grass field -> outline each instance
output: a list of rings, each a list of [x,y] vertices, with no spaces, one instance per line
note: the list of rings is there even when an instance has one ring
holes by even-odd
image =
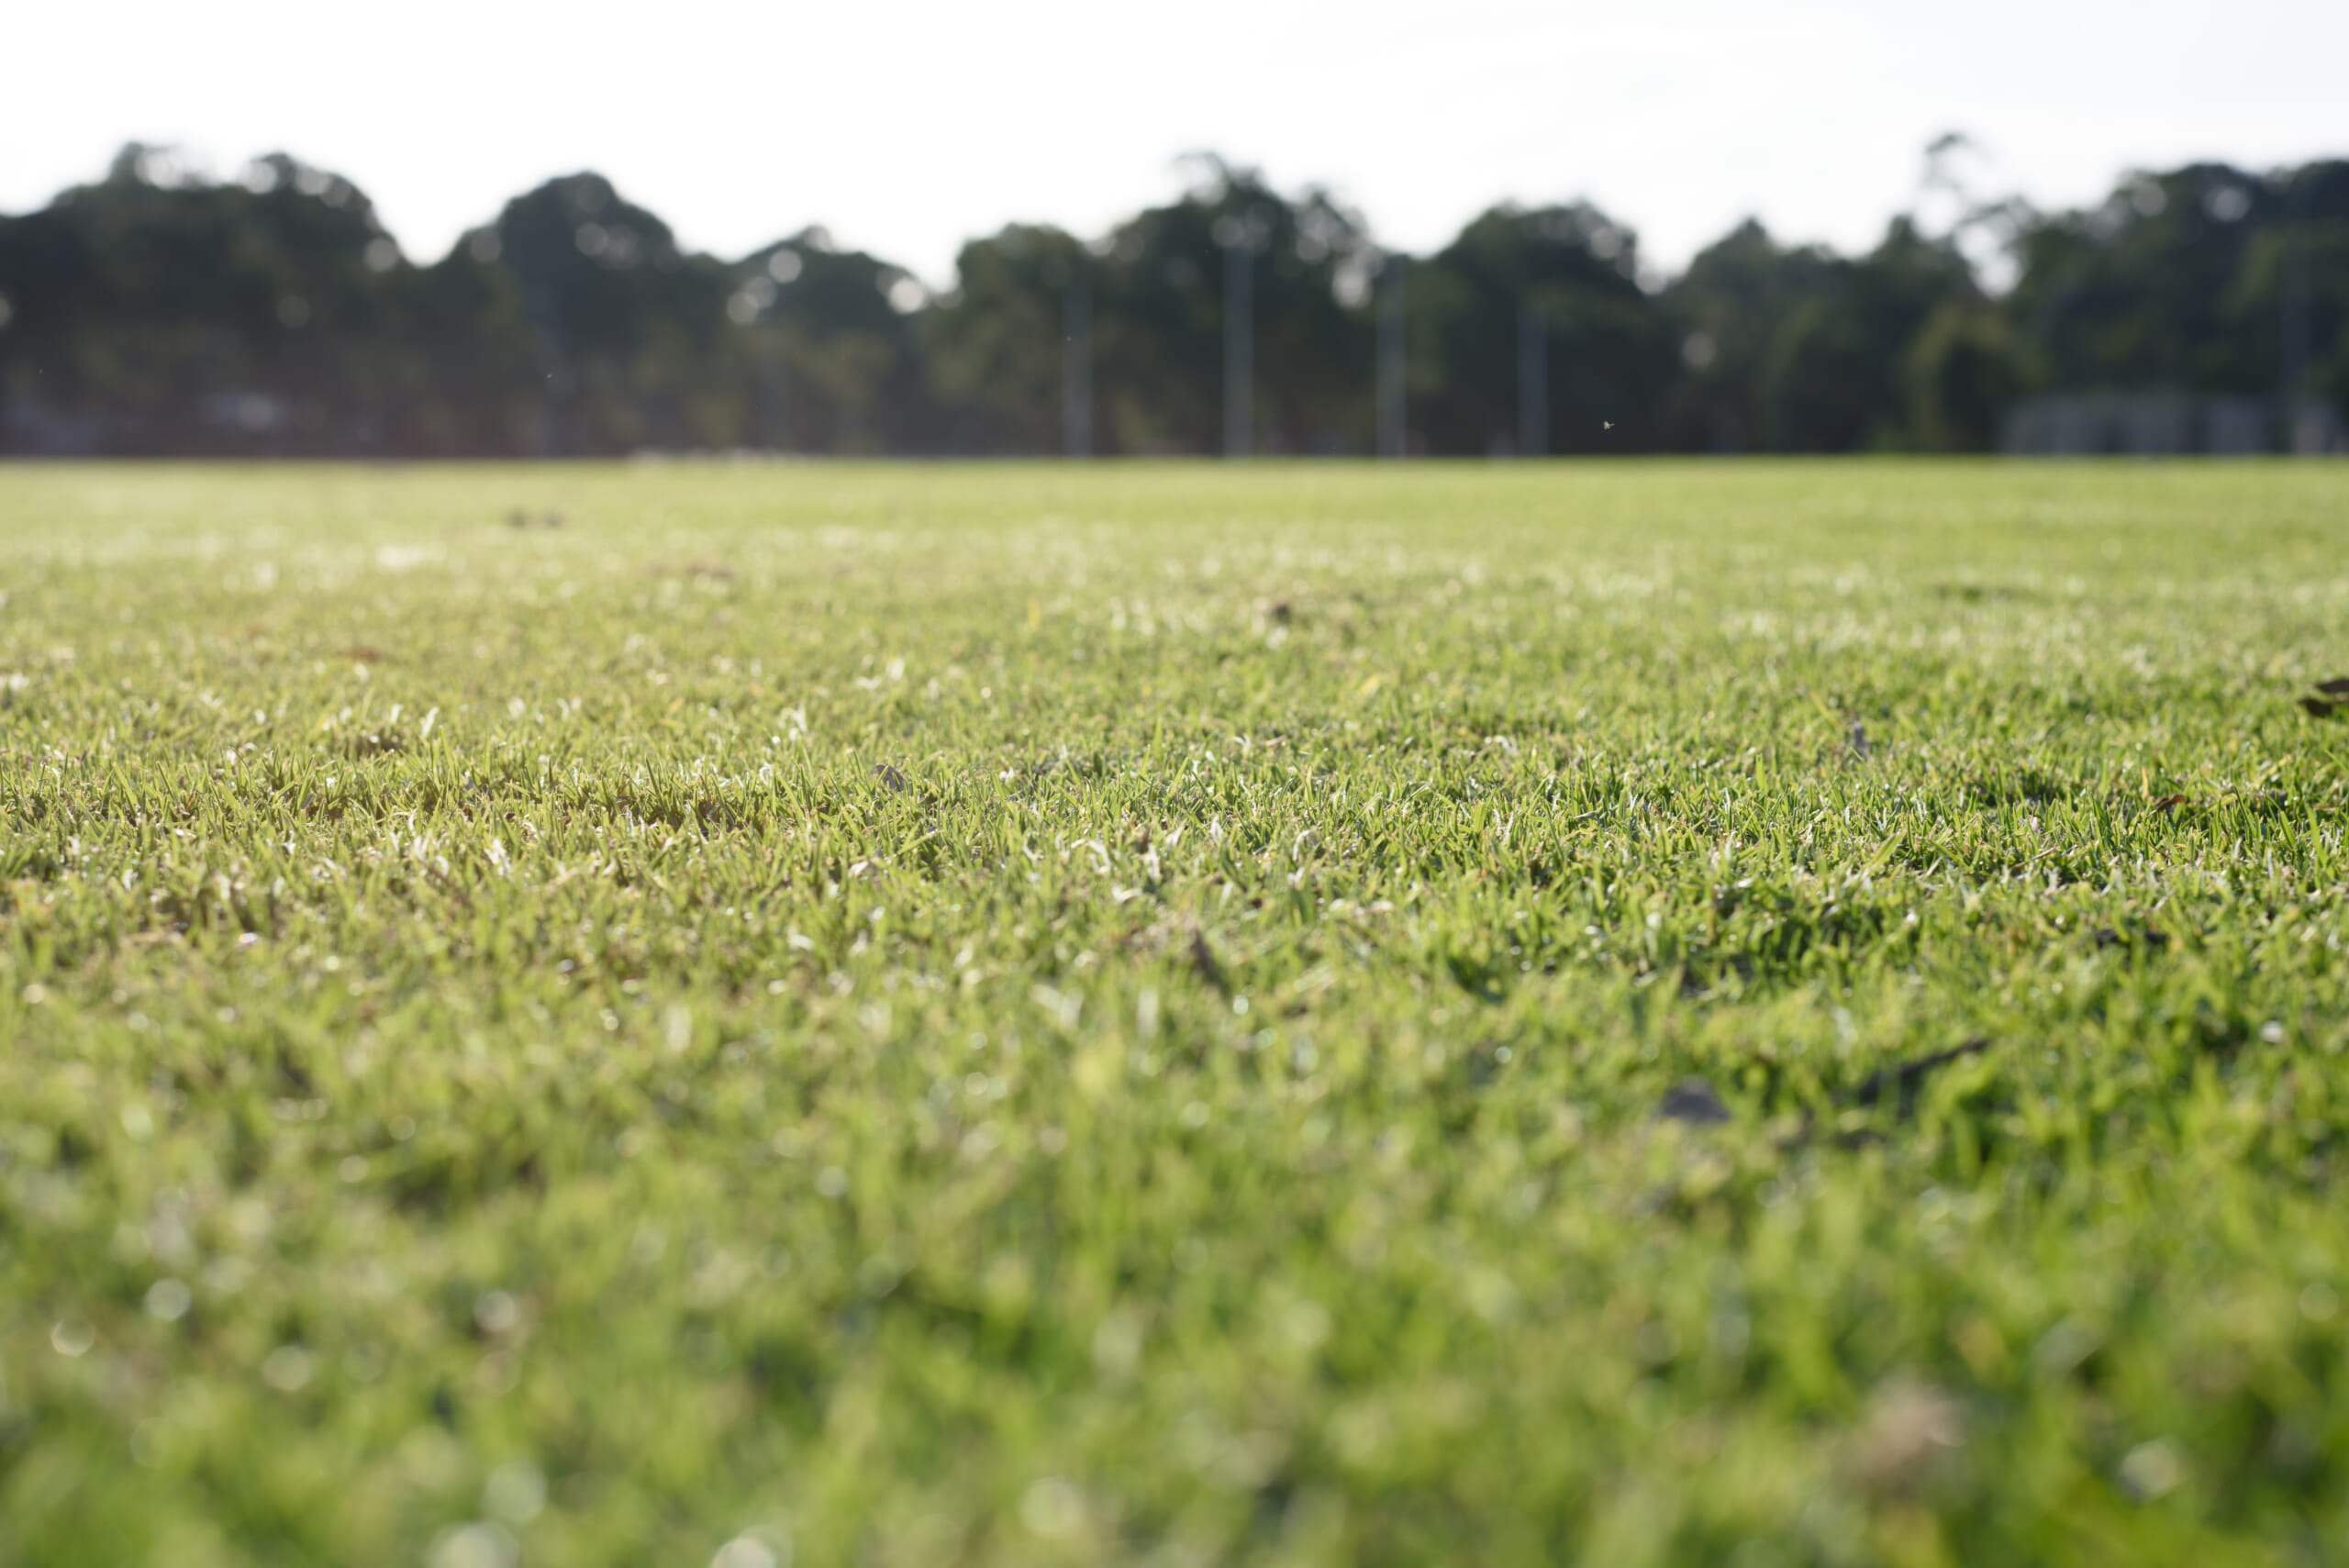
[[[2348,726],[2301,711],[2310,682],[2349,673],[2349,467],[1846,464],[1701,467],[0,469],[0,1562],[28,1564],[521,1564],[1894,1563],[2349,1562]]]

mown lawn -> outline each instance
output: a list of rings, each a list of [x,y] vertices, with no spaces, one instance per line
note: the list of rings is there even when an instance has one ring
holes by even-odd
[[[1503,467],[0,469],[0,1561],[25,1564],[985,1564],[2325,1562],[2349,1561],[2348,722],[2302,711],[2311,682],[2349,673],[2349,465]]]

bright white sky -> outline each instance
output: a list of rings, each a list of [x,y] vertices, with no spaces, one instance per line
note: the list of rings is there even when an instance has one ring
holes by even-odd
[[[1382,241],[1424,250],[1494,200],[1589,197],[1640,230],[1646,257],[1672,267],[1749,214],[1784,237],[1865,248],[1911,198],[1926,140],[1957,128],[1986,147],[1980,183],[2055,206],[2095,199],[2122,170],[2213,157],[2261,167],[2349,150],[2349,3],[2333,0],[1623,0],[1620,3],[1193,0],[1142,7],[1052,0],[606,4],[440,0],[340,6],[306,0],[117,0],[111,5],[26,4],[0,29],[11,62],[0,105],[0,211],[23,212],[97,172],[125,139],[181,143],[223,176],[276,149],[346,174],[366,190],[410,256],[433,259],[508,197],[553,174],[594,167],[671,223],[686,245],[734,256],[810,223],[944,282],[958,241],[1013,219],[1049,220],[1087,234],[1178,189],[1177,155],[1211,147],[1288,186],[1324,181],[1366,211]]]

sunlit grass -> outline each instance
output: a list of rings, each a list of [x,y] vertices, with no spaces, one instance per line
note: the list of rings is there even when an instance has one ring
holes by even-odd
[[[1849,465],[1562,468],[17,469],[0,473],[0,1560],[30,1563],[700,1563],[2324,1562],[2349,1558],[2349,1207],[2335,1179],[2349,1103],[2344,724],[2301,711],[2310,683],[2349,672],[2349,478],[2340,468]]]

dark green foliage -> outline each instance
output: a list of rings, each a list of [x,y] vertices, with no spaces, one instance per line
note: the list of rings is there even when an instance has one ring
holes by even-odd
[[[2060,384],[2087,388],[2146,387],[2260,395],[2275,393],[2283,381],[2286,335],[2304,330],[2310,355],[2302,371],[2309,395],[2349,405],[2349,163],[2325,161],[2264,179],[2223,165],[2199,165],[2129,182],[2090,212],[2057,216],[2027,230],[2020,242],[2024,272],[2009,305],[2010,315],[2044,361],[2044,374]],[[2296,290],[2305,300],[2305,324],[2294,322]]]
[[[1227,246],[1239,246],[1249,259],[1253,325],[1255,450],[1275,455],[1366,451],[1371,444],[1372,335],[1367,312],[1341,299],[1341,278],[1367,269],[1369,239],[1361,218],[1318,190],[1286,200],[1253,172],[1208,160],[1197,186],[1182,200],[1122,222],[1105,240],[1090,273],[1096,293],[1097,395],[1105,450],[1130,453],[1208,453],[1221,450],[1224,282]]]
[[[1547,419],[1541,445],[1550,454],[1663,450],[1671,443],[1655,415],[1677,366],[1665,316],[1638,284],[1637,238],[1598,209],[1578,206],[1531,210],[1499,207],[1474,220],[1451,245],[1409,273],[1414,339],[1412,424],[1431,453],[1479,456],[1515,450],[1519,433],[1520,335],[1529,311],[1543,337]]]
[[[951,450],[1034,456],[1058,452],[1063,445],[1063,398],[1070,295],[1075,293],[1088,317],[1098,284],[1097,261],[1078,239],[1048,226],[1015,225],[963,246],[956,260],[957,288],[928,313],[922,324],[934,395],[951,411],[946,442]]]
[[[512,451],[534,390],[519,293],[507,273],[483,269],[461,254],[421,272],[399,258],[363,195],[346,181],[277,155],[259,161],[247,183],[159,186],[149,182],[134,148],[102,183],[65,193],[46,211],[0,224],[0,295],[10,302],[10,321],[0,331],[0,447],[275,454]]]
[[[891,290],[911,287],[916,299],[922,292],[903,270],[862,251],[841,251],[822,229],[812,229],[756,252],[734,270],[736,292],[729,302],[729,315],[761,367],[753,399],[757,417],[740,443],[798,452],[857,455],[935,450],[938,428],[913,303],[892,304]]]
[[[1926,239],[1904,220],[1896,222],[1878,250],[1857,261],[1830,261],[1813,286],[1774,328],[1759,367],[1753,394],[1766,448],[1783,451],[1897,450],[1916,444],[1915,419],[1902,379],[1903,361],[1937,311],[1971,303],[1976,296],[1967,265],[1954,250]]]
[[[810,230],[733,262],[680,252],[666,225],[590,172],[549,181],[429,267],[405,261],[350,182],[277,155],[230,185],[185,180],[136,147],[104,179],[0,228],[0,450],[210,454],[580,455],[746,447],[818,454],[1052,453],[1066,438],[1070,331],[1085,324],[1091,449],[1108,456],[1222,450],[1227,258],[1241,248],[1252,297],[1252,451],[1268,455],[1367,453],[1374,444],[1376,326],[1371,287],[1385,261],[1363,217],[1322,189],[1281,194],[1253,171],[1202,157],[1190,191],[1088,241],[1045,226],[1014,225],[963,249],[953,285],[934,297],[899,267]],[[1408,259],[1407,447],[1434,456],[1512,452],[1536,418],[1544,452],[1987,450],[2017,400],[2039,391],[2233,397],[2232,428],[2263,430],[2288,379],[2310,398],[2349,405],[2349,164],[2320,162],[2264,176],[2215,164],[2131,178],[2093,210],[2042,216],[2013,202],[1972,206],[1956,232],[1927,232],[1903,216],[1865,257],[1781,244],[1751,221],[1704,251],[1675,280],[1642,279],[1631,230],[1587,205],[1492,208],[1430,258]],[[1987,295],[1959,240],[1996,228],[2020,272],[2011,292]]]

